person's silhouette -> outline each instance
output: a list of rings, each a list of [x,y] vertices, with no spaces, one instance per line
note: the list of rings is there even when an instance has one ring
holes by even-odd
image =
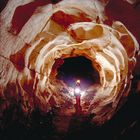
[[[80,94],[81,90],[80,85],[80,80],[78,80],[77,79],[76,84],[74,91],[74,95],[76,99],[75,110],[76,108],[76,115],[80,115],[82,110],[81,103],[80,104],[81,96],[81,92]]]

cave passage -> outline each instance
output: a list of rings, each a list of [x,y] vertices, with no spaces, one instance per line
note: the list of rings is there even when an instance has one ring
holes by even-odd
[[[98,84],[100,83],[99,76],[98,72],[93,68],[92,63],[90,60],[82,56],[80,56],[76,57],[68,58],[64,59],[64,62],[58,69],[57,79],[61,80],[69,86],[72,87],[76,86],[75,85],[75,81],[78,79],[82,80],[81,81],[81,86],[84,88],[86,88],[94,84]]]

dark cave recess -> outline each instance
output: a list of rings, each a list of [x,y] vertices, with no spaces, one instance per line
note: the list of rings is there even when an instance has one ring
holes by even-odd
[[[57,70],[58,74],[57,72],[57,79],[61,80],[69,86],[72,87],[74,86],[76,80],[79,79],[81,80],[82,87],[85,88],[86,88],[94,84],[99,84],[100,82],[99,78],[99,74],[97,70],[92,66],[92,64],[91,60],[88,59],[83,56],[79,56],[77,57],[73,57],[64,59],[64,63],[62,65],[61,64]]]

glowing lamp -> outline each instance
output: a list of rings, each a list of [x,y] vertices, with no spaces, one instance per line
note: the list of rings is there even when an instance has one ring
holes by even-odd
[[[75,88],[75,93],[78,94],[81,92],[80,88]]]
[[[77,79],[76,84],[80,84],[80,80],[78,80]]]

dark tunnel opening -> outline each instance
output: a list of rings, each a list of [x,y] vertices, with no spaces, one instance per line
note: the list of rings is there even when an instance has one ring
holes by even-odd
[[[94,69],[93,65],[92,67],[92,63],[91,60],[88,59],[82,56],[77,56],[79,57],[73,57],[64,59],[64,62],[58,69],[57,79],[61,80],[69,86],[71,87],[75,86],[75,81],[78,79],[82,80],[81,81],[81,83],[82,87],[86,88],[94,84],[99,84],[100,82],[99,78],[99,74],[96,69]]]

